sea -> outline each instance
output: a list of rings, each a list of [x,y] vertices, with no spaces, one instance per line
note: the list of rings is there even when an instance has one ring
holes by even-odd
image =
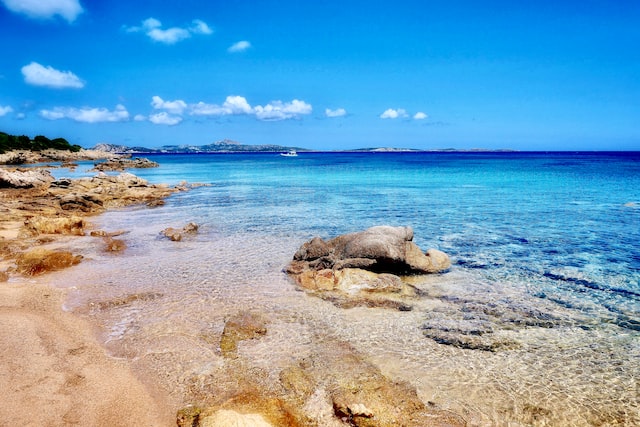
[[[51,275],[52,284],[69,290],[65,309],[87,317],[98,326],[103,343],[111,356],[129,360],[139,374],[153,377],[182,404],[237,386],[218,345],[225,321],[242,310],[258,312],[267,319],[267,333],[262,338],[243,341],[237,350],[246,370],[265,389],[276,390],[280,370],[304,360],[320,357],[338,343],[347,343],[353,351],[392,380],[410,384],[426,404],[461,415],[471,426],[640,426],[640,152],[299,152],[297,157],[284,157],[276,153],[156,154],[144,155],[161,166],[128,171],[155,184],[191,184],[193,188],[173,194],[161,207],[134,206],[110,211],[91,220],[93,228],[119,232],[128,249],[120,253],[105,253],[98,239],[87,236],[69,243],[85,258],[78,267]],[[283,270],[301,244],[316,236],[326,239],[378,225],[409,226],[414,230],[414,242],[423,249],[436,248],[450,255],[452,265],[449,271],[412,281],[421,292],[410,303],[412,311],[365,307],[341,308],[298,289]],[[199,225],[198,233],[173,243],[159,233],[167,227],[181,228],[191,221]],[[76,169],[53,169],[57,177],[89,176],[91,164],[81,162]]]

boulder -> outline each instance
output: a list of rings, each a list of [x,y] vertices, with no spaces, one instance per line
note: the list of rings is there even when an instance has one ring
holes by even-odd
[[[346,234],[327,241],[317,237],[303,244],[294,255],[293,259],[285,270],[296,282],[305,291],[329,300],[342,307],[351,307],[359,305],[374,307],[392,307],[402,310],[411,309],[402,300],[417,296],[417,290],[410,284],[404,281],[402,277],[443,272],[451,266],[448,255],[436,249],[429,249],[425,254],[413,241],[413,230],[409,227],[376,226],[360,232]]]
[[[49,186],[54,179],[50,172],[44,169],[22,169],[11,171],[6,169],[0,168],[0,188],[40,188]]]
[[[314,266],[322,263],[323,267],[336,268],[362,268],[371,271],[405,275],[443,272],[451,266],[447,255],[435,249],[431,249],[425,253],[413,242],[413,230],[409,227],[376,226],[360,232],[346,234],[335,238],[327,242],[317,237],[306,243],[294,254],[294,260],[310,262]]]

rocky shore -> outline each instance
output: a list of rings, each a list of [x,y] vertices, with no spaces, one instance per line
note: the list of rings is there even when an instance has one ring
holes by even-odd
[[[267,388],[252,376],[253,366],[237,354],[238,345],[247,340],[259,340],[270,332],[269,316],[244,309],[227,319],[220,337],[215,343],[225,361],[233,387],[213,394],[185,396],[184,401],[191,404],[180,409],[166,396],[151,393],[134,375],[125,361],[110,359],[95,339],[90,324],[60,310],[65,293],[47,286],[45,273],[82,263],[82,257],[68,251],[49,248],[59,237],[92,235],[105,251],[121,251],[127,245],[117,238],[121,231],[92,230],[89,218],[111,208],[139,204],[155,207],[162,205],[164,197],[188,188],[152,185],[130,173],[107,175],[101,172],[90,178],[56,180],[47,169],[0,167],[0,317],[4,327],[0,329],[0,367],[0,388],[10,391],[10,397],[0,409],[0,419],[15,425],[104,425],[253,426],[466,426],[463,417],[421,400],[413,386],[387,378],[379,368],[364,359],[348,342],[324,339],[314,354],[281,370],[275,384]],[[344,308],[359,306],[410,310],[417,291],[407,277],[444,271],[450,266],[445,253],[434,250],[423,252],[413,243],[413,231],[406,227],[375,227],[326,241],[316,238],[302,245],[285,270],[301,289]],[[181,229],[167,228],[160,233],[170,241],[179,241],[198,231],[198,224],[188,224]]]
[[[0,408],[0,425],[85,425],[90,426],[175,425],[175,413],[161,396],[153,394],[136,377],[125,362],[109,358],[95,337],[93,326],[74,315],[61,310],[66,293],[46,285],[46,272],[73,266],[82,261],[82,256],[54,247],[59,238],[91,234],[105,251],[122,250],[124,243],[116,238],[118,232],[93,231],[88,218],[111,208],[142,203],[151,206],[161,205],[165,197],[184,188],[174,188],[152,185],[130,173],[111,176],[100,173],[93,177],[74,180],[55,180],[47,168],[18,168],[15,163],[112,159],[115,155],[84,150],[80,153],[56,151],[40,152],[11,152],[0,155],[0,185],[0,325],[0,389],[4,390],[5,397]]]
[[[88,150],[84,149],[77,152],[50,149],[41,151],[19,150],[10,151],[6,153],[0,154],[0,165],[16,165],[40,163],[55,162],[67,162],[115,159],[122,158],[122,156],[117,154],[98,150]]]

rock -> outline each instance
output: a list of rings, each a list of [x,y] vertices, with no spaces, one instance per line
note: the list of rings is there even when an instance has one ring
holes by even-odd
[[[89,194],[68,194],[60,199],[59,202],[61,209],[68,211],[80,211],[88,213],[98,210],[103,206],[103,201],[95,195]]]
[[[116,157],[99,163],[95,163],[92,170],[97,171],[123,171],[128,168],[151,168],[158,167],[159,164],[146,158],[138,158]]]
[[[326,242],[317,237],[302,245],[294,256],[294,261],[306,261],[316,265],[321,261],[323,267],[338,268],[357,267],[381,273],[383,272],[402,275],[433,273],[443,271],[451,266],[447,255],[440,251],[431,248],[425,255],[413,241],[413,230],[409,227],[376,226],[361,232],[345,234]]]
[[[90,232],[90,236],[93,237],[114,237],[122,235],[126,233],[126,231],[122,230],[115,231],[113,232],[109,232],[102,230],[95,230]]]
[[[197,224],[190,222],[180,230],[170,227],[165,229],[160,233],[172,241],[181,241],[184,234],[196,234],[199,228]]]
[[[84,160],[95,160],[120,157],[112,153],[107,153],[99,151],[82,149],[76,152],[65,150],[46,149],[41,151],[21,150],[13,150],[0,155],[0,164],[16,164],[41,163],[53,161],[68,162]]]
[[[308,242],[304,243],[294,256],[294,260],[300,260],[311,261],[323,257],[329,256],[332,252],[332,248],[318,236]]]
[[[39,216],[28,219],[23,227],[23,231],[28,234],[35,236],[42,234],[58,234],[83,236],[85,233],[84,229],[86,225],[85,220],[77,216],[52,218],[48,217]]]
[[[70,252],[66,251],[57,252],[39,248],[28,252],[20,254],[16,260],[18,272],[25,275],[30,276],[38,275],[48,272],[70,267],[79,263],[82,259],[82,255],[74,255]]]
[[[104,240],[105,246],[105,251],[108,252],[120,252],[126,249],[127,245],[126,244],[123,240],[118,239],[114,239],[110,237],[106,237]]]
[[[272,425],[265,420],[260,414],[241,414],[235,411],[222,409],[217,411],[213,414],[208,416],[201,416],[198,423],[198,427],[272,427]]]
[[[304,290],[346,308],[361,305],[372,307],[386,307],[404,310],[411,309],[402,299],[417,296],[416,288],[405,282],[402,277],[446,271],[450,266],[450,259],[445,253],[435,249],[429,249],[425,254],[413,241],[413,230],[409,227],[378,226],[359,232],[346,234],[327,241],[317,237],[303,244],[298,250],[285,270],[296,282]]]
[[[243,311],[230,318],[225,324],[220,343],[220,348],[224,357],[235,357],[237,354],[237,345],[239,341],[257,338],[266,334],[267,331],[265,319],[254,313]]]
[[[5,282],[7,282],[9,279],[9,274],[5,271],[0,271],[0,283]]]
[[[392,381],[387,377],[374,365],[366,361],[346,342],[335,341],[319,355],[312,355],[296,365],[281,371],[280,380],[285,390],[284,400],[294,409],[291,413],[300,421],[305,420],[300,425],[338,426],[343,425],[368,427],[393,426],[420,427],[425,426],[462,426],[466,425],[462,418],[440,409],[436,405],[428,406],[420,399],[415,388],[408,383]]]
[[[179,410],[177,413],[177,427],[193,427],[199,425],[200,415],[202,411],[201,407],[193,406],[189,406]]]
[[[0,167],[0,188],[38,188],[47,187],[54,181],[53,177],[49,171],[44,169],[24,169],[11,171]]]

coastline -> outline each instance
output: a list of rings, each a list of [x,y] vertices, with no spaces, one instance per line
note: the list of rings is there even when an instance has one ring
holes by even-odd
[[[230,209],[225,199],[236,186],[219,192],[214,183],[213,188],[176,195],[161,209],[150,209],[142,203],[132,209],[106,209],[105,214],[81,225],[81,230],[102,232],[94,237],[63,236],[57,245],[66,245],[87,258],[76,267],[43,277],[52,287],[69,290],[64,307],[96,327],[97,339],[107,354],[126,364],[143,383],[157,383],[172,396],[166,406],[186,425],[205,425],[194,417],[215,417],[226,411],[264,418],[272,425],[344,425],[336,416],[357,413],[365,424],[367,415],[395,412],[372,405],[372,394],[386,389],[385,402],[398,395],[431,418],[450,417],[450,425],[555,424],[589,425],[600,424],[635,425],[637,402],[633,379],[638,368],[634,324],[598,311],[589,316],[536,295],[527,294],[511,269],[494,269],[506,273],[502,281],[479,281],[473,270],[456,268],[443,276],[415,284],[421,296],[411,299],[412,312],[346,305],[332,296],[323,302],[314,295],[304,295],[282,270],[307,234],[281,235],[262,233],[268,218],[257,232],[236,232],[253,223],[254,210]],[[166,170],[140,174],[158,182],[176,182],[184,177],[194,182],[218,182],[218,177],[175,167],[169,157]],[[603,197],[609,203],[597,208],[627,219],[636,215],[635,203],[619,204],[632,196]],[[5,235],[29,231],[26,239],[46,246],[56,235],[31,236],[39,221],[6,224]],[[163,227],[182,226],[187,219],[202,228],[176,243],[157,234]],[[535,250],[535,229],[524,228],[519,231],[528,241],[504,240],[512,247]],[[568,286],[561,277],[541,277],[544,292]],[[128,247],[123,253],[104,252],[103,242],[121,239]],[[621,297],[620,314],[633,308],[633,300]],[[275,200],[285,210],[297,196]],[[286,421],[311,416],[317,422],[295,423]],[[448,252],[464,241],[460,238],[442,248]],[[506,253],[493,246],[484,250],[493,256]],[[475,314],[482,322],[474,323],[459,317]],[[553,237],[553,229],[545,228],[538,238]],[[300,229],[288,221],[276,230]],[[313,197],[306,204],[304,212],[313,212]],[[34,202],[29,208],[40,212],[45,206]],[[491,240],[492,234],[466,233]],[[58,192],[63,182],[57,182],[51,191]],[[583,204],[574,210],[591,213]],[[96,182],[109,186],[115,184],[103,179]],[[406,425],[443,425],[438,422]],[[523,261],[515,255],[508,262]],[[561,265],[562,258],[548,264]],[[256,180],[253,171],[246,179]],[[409,414],[405,408],[394,413]],[[233,158],[228,169],[235,170]],[[342,230],[353,230],[353,223]]]
[[[91,322],[62,309],[68,291],[54,287],[48,282],[46,273],[73,265],[50,255],[67,254],[57,249],[47,249],[69,236],[85,235],[92,225],[86,220],[113,207],[139,203],[162,204],[162,199],[178,189],[149,185],[129,173],[110,178],[101,173],[100,178],[83,179],[54,183],[46,167],[33,171],[2,166],[4,180],[0,193],[0,322],[0,388],[6,392],[0,410],[0,426],[17,425],[153,426],[175,424],[175,414],[162,391],[144,385],[131,369],[130,362],[108,356]],[[47,151],[46,153],[12,152],[3,155],[2,161],[18,157],[29,162],[113,159],[121,157],[112,154],[89,151],[78,153]],[[97,232],[96,243],[108,249],[114,239],[107,233]],[[26,254],[45,254],[28,267],[22,266]],[[10,178],[17,178],[19,182],[11,184]]]
[[[345,341],[337,340],[324,346],[319,360],[330,359],[320,365],[292,365],[281,373],[282,391],[276,392],[254,383],[252,367],[236,363],[234,353],[225,353],[225,331],[220,346],[228,364],[230,381],[238,383],[229,390],[221,390],[225,396],[203,396],[194,402],[193,397],[176,395],[150,373],[142,372],[133,360],[110,357],[90,320],[62,310],[68,292],[50,285],[46,273],[70,267],[81,261],[81,257],[64,251],[66,239],[86,235],[93,227],[85,218],[105,212],[110,208],[138,204],[161,207],[164,198],[176,191],[187,190],[186,184],[171,188],[161,185],[152,185],[130,173],[111,176],[101,173],[91,178],[53,180],[46,167],[35,170],[3,168],[0,172],[10,170],[1,177],[0,210],[4,213],[0,222],[0,280],[0,318],[5,326],[0,332],[0,343],[6,350],[1,354],[2,366],[7,367],[0,377],[0,387],[14,392],[0,412],[3,420],[11,420],[11,424],[42,425],[93,425],[97,426],[140,425],[208,425],[212,423],[246,423],[265,426],[342,425],[340,418],[360,421],[352,425],[385,425],[398,422],[408,425],[466,425],[461,417],[446,409],[426,405],[409,384],[392,380],[367,361]],[[240,312],[224,325],[233,343],[261,334],[260,317],[250,312]],[[116,238],[122,231],[93,230],[89,233],[104,250],[118,252],[127,246]],[[368,421],[375,413],[377,420]]]

